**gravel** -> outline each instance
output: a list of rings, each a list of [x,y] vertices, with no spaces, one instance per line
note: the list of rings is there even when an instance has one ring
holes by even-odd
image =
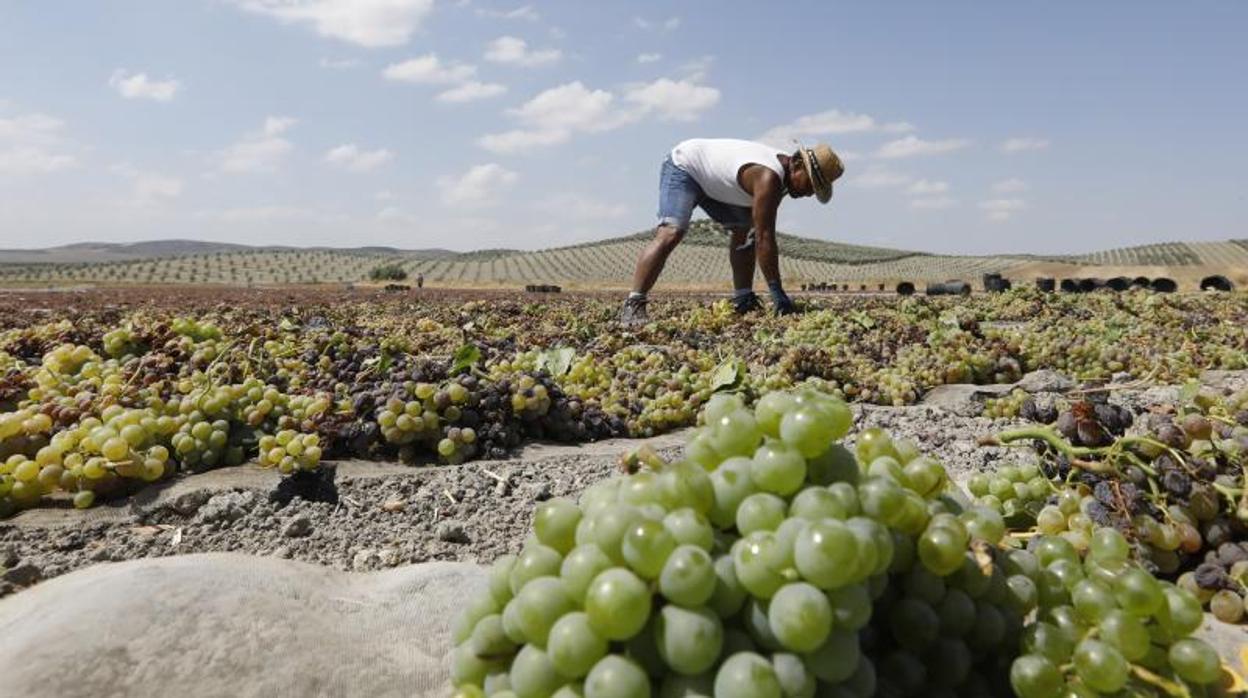
[[[341,570],[372,570],[434,560],[488,563],[500,555],[518,551],[529,532],[535,506],[553,497],[577,497],[587,486],[619,472],[619,458],[642,442],[619,439],[576,447],[529,447],[517,459],[440,467],[413,467],[353,461],[328,466],[336,491],[328,502],[273,497],[278,475],[249,466],[190,476],[156,495],[138,495],[129,502],[102,505],[83,512],[68,509],[27,511],[0,524],[0,596],[93,563],[205,552],[237,552],[317,563]],[[899,408],[855,407],[855,430],[879,425],[898,438],[914,439],[922,451],[943,461],[955,481],[964,482],[972,473],[1034,458],[1029,448],[978,447],[977,440],[1024,422],[965,416],[968,407],[919,405]],[[1139,413],[1156,398],[1173,395],[1173,388],[1113,393],[1112,399]],[[683,434],[669,434],[650,441],[664,458],[679,458]]]

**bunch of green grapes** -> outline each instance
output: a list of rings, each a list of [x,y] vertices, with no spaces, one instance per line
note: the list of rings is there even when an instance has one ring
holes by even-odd
[[[1200,602],[1190,592],[1155,577],[1130,562],[1130,543],[1114,528],[1096,528],[1084,557],[1064,538],[1046,535],[1034,540],[1029,552],[1012,557],[1014,567],[1031,582],[1017,585],[1036,610],[1036,621],[1024,630],[1021,655],[1012,663],[1010,681],[1019,698],[1048,698],[1061,695],[1202,695],[1215,689],[1222,678],[1221,662],[1215,650],[1203,641],[1189,636],[1204,622]]]
[[[230,422],[224,419],[211,419],[202,412],[194,411],[182,419],[180,425],[170,439],[171,447],[182,466],[193,471],[203,471],[226,465],[239,465],[244,459],[245,455],[242,447],[230,445]]]
[[[1029,396],[1027,392],[1016,387],[1007,395],[1000,397],[985,400],[982,416],[993,419],[1015,418],[1019,416],[1025,403]]]
[[[512,382],[512,390],[510,402],[513,413],[522,418],[532,419],[544,415],[550,410],[551,400],[546,386],[539,383],[532,375],[522,374]]]
[[[969,549],[997,544],[1006,532],[1000,516],[985,508],[963,509],[947,495],[948,477],[941,464],[873,429],[859,433],[852,452],[836,442],[848,432],[853,417],[844,402],[809,391],[765,394],[750,411],[736,395],[719,394],[709,400],[683,461],[666,464],[653,455],[641,459],[647,468],[590,486],[577,503],[560,498],[541,503],[535,514],[533,532],[519,556],[503,556],[492,567],[488,589],[471,601],[453,628],[452,680],[458,696],[587,696],[712,695],[728,698],[815,695],[990,695],[1007,680],[1000,648],[1019,636],[1023,616],[1012,607],[1003,579],[986,573]]]
[[[291,430],[283,430],[274,435],[262,435],[258,442],[259,453],[258,462],[263,467],[273,467],[283,474],[289,474],[299,471],[310,471],[319,468],[322,452],[318,434],[301,434]]]
[[[1036,517],[1044,504],[1056,490],[1035,463],[1021,463],[1014,465],[1004,465],[992,473],[976,473],[967,481],[967,489],[978,503],[1011,518],[1017,515]]]
[[[126,326],[112,330],[104,334],[102,338],[103,347],[108,356],[118,359],[131,355],[138,355],[140,348],[131,327]]]

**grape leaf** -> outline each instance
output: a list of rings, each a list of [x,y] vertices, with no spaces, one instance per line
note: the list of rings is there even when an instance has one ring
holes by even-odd
[[[453,355],[453,363],[449,373],[454,374],[458,374],[473,367],[481,361],[481,351],[479,347],[471,343],[467,343],[459,347]]]
[[[539,370],[544,368],[553,376],[557,377],[566,374],[570,369],[575,356],[575,350],[569,346],[541,352],[538,357],[537,366]]]
[[[718,392],[722,390],[733,390],[740,386],[747,372],[744,362],[735,358],[729,358],[716,367],[711,377],[711,392]]]

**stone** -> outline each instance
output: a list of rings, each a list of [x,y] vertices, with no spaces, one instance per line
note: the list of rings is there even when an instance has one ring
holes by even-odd
[[[169,509],[183,516],[192,516],[206,503],[210,500],[211,492],[204,490],[192,490],[178,495],[170,499],[165,505]]]
[[[283,526],[282,533],[283,537],[293,538],[304,537],[311,534],[313,530],[313,526],[310,518],[305,514],[298,514],[292,518]]]
[[[255,506],[258,500],[258,496],[256,492],[249,490],[244,491],[235,491],[218,494],[209,499],[199,508],[197,518],[202,523],[230,523],[243,517]]]
[[[468,543],[472,541],[467,534],[462,523],[455,520],[448,520],[441,523],[437,526],[435,534],[438,539],[445,542],[458,543]]]
[[[3,580],[17,587],[23,587],[32,585],[39,581],[42,577],[42,571],[40,567],[30,562],[24,562],[6,570],[3,575]]]
[[[1031,393],[1048,392],[1055,392],[1062,393],[1070,391],[1076,387],[1075,381],[1069,377],[1056,371],[1046,369],[1029,372],[1013,386]]]

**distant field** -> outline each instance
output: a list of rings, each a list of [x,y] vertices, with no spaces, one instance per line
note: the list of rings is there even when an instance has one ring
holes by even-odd
[[[146,284],[210,284],[243,285],[345,283],[365,281],[371,270],[382,264],[398,264],[413,277],[421,273],[430,286],[507,287],[541,282],[583,287],[612,287],[628,285],[636,258],[652,235],[646,232],[601,241],[539,251],[487,250],[459,253],[444,250],[251,248],[243,246],[173,241],[119,245],[86,244],[43,251],[23,251],[17,256],[0,252],[0,285]],[[995,272],[1016,276],[1063,275],[1173,274],[1185,278],[1220,272],[1237,279],[1248,271],[1248,240],[1199,243],[1161,243],[1069,256],[948,256],[858,245],[780,234],[782,273],[792,286],[807,283],[888,283],[904,280],[923,282],[960,278],[975,281],[982,273]],[[662,278],[664,284],[684,286],[719,286],[730,277],[726,232],[706,221],[696,223],[669,261]],[[61,261],[37,262],[41,254]],[[136,259],[127,256],[142,253],[150,256]]]

